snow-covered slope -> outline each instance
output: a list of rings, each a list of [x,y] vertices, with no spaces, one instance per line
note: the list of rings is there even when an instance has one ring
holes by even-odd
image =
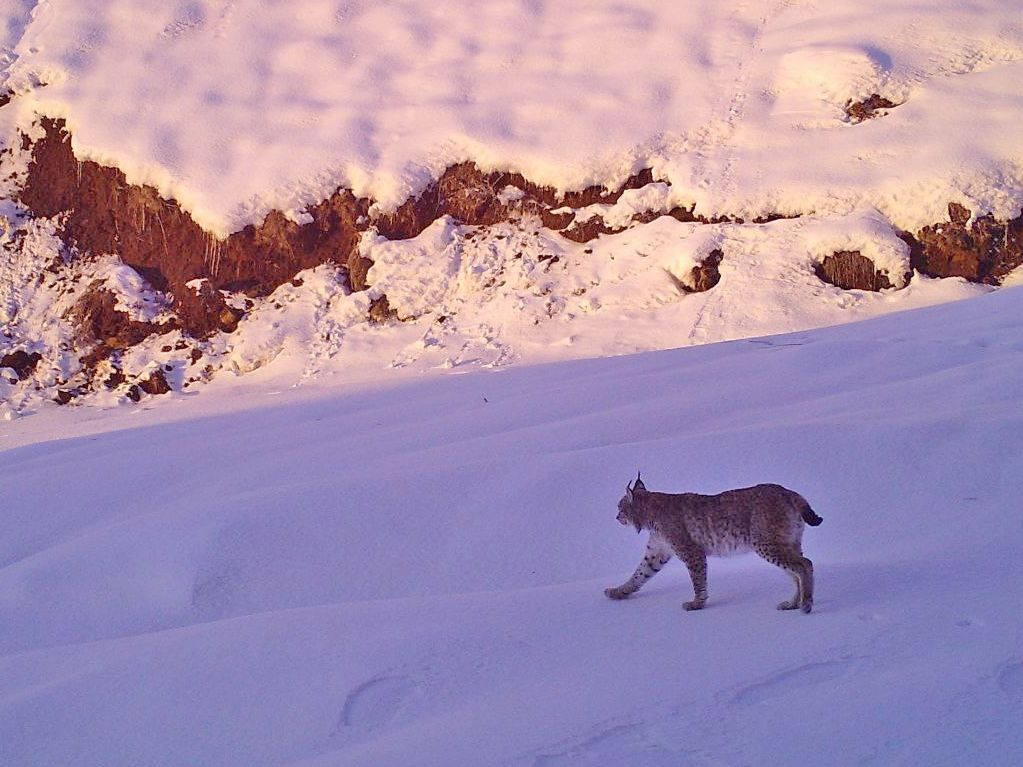
[[[897,0],[754,0],[691,0],[683,5],[645,0],[487,0],[368,2],[361,0],[194,0],[141,4],[132,0],[40,0],[6,79],[25,121],[37,112],[68,119],[78,156],[119,166],[133,183],[150,183],[181,202],[200,224],[221,236],[261,220],[270,209],[296,211],[346,185],[393,208],[453,163],[473,159],[485,167],[519,171],[535,182],[567,190],[601,182],[613,187],[642,166],[672,182],[675,199],[706,214],[845,213],[868,204],[908,231],[942,220],[950,200],[1002,218],[1018,215],[1023,197],[1019,126],[1022,115],[1023,32],[1019,0]],[[881,120],[853,126],[843,108],[876,93],[899,105]]]
[[[219,383],[198,399],[175,393],[134,411],[51,411],[1,425],[0,590],[0,747],[5,765],[441,765],[1014,765],[1023,760],[1023,578],[1018,501],[1023,460],[1023,291],[1013,287],[972,300],[837,328],[667,352],[435,378],[374,389],[333,390],[314,384],[284,393],[259,386],[258,377]],[[676,562],[628,603],[608,602],[600,592],[632,571],[643,543],[614,521],[614,504],[638,467],[654,489],[709,492],[762,481],[778,481],[804,493],[825,520],[804,537],[819,580],[816,611],[808,616],[774,611],[791,586],[785,575],[756,559],[711,560],[709,608],[697,614],[681,611],[690,585]]]

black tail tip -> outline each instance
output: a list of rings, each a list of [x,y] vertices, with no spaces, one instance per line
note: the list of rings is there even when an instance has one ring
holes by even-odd
[[[824,520],[811,509],[808,508],[803,511],[801,515],[805,523],[810,526],[819,526]]]

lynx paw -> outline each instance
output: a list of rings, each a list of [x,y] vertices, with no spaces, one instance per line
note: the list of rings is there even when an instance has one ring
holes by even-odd
[[[783,601],[778,604],[777,607],[778,610],[792,610],[801,607],[797,601]]]
[[[627,598],[630,594],[626,591],[619,587],[605,589],[604,593],[607,598],[614,600],[622,600]]]
[[[801,607],[802,612],[807,613],[811,613],[813,605],[812,601],[806,601]]]
[[[683,603],[684,609],[688,611],[699,610],[703,608],[705,604],[705,600],[694,600]]]

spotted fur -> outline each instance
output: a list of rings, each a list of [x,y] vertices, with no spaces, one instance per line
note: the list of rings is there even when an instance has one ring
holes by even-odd
[[[683,604],[686,610],[702,609],[707,599],[707,556],[753,551],[790,574],[796,586],[794,597],[777,605],[780,610],[799,609],[809,613],[813,604],[813,563],[802,554],[801,542],[804,525],[818,526],[822,520],[799,494],[776,484],[765,484],[708,495],[692,493],[671,494],[648,491],[638,476],[618,504],[618,521],[624,525],[632,524],[638,531],[649,530],[650,536],[644,557],[632,576],[620,586],[605,590],[606,597],[623,600],[637,591],[676,554],[686,565],[693,583],[694,599]]]

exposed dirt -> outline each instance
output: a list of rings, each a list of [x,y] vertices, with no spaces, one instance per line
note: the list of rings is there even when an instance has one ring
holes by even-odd
[[[117,297],[103,287],[101,281],[94,281],[68,313],[67,317],[82,334],[82,340],[87,343],[98,342],[109,349],[123,349],[134,345],[153,334],[167,331],[170,327],[132,320],[125,312],[117,310]]]
[[[914,235],[904,233],[903,238],[910,246],[912,267],[932,277],[963,277],[970,281],[996,285],[1010,272],[1023,264],[1023,210],[1015,219],[1000,221],[990,214],[977,217],[971,221],[972,211],[955,202],[948,205],[949,221],[926,227]]]
[[[589,242],[603,234],[614,234],[625,230],[621,227],[615,228],[609,227],[604,220],[598,216],[594,216],[580,223],[576,223],[560,232],[563,237],[578,243],[584,243]]]
[[[594,204],[614,204],[626,190],[640,188],[654,181],[652,170],[645,169],[631,176],[617,189],[611,190],[596,186],[558,196],[553,188],[534,184],[518,173],[496,172],[484,173],[473,163],[462,163],[450,167],[432,184],[416,198],[407,201],[393,213],[374,218],[373,223],[382,235],[391,239],[414,238],[439,217],[449,215],[466,225],[491,225],[525,214],[538,215],[546,227],[559,231],[568,226],[574,219],[574,212],[562,209],[576,209]],[[509,187],[517,191],[512,195],[504,194]]]
[[[875,93],[865,99],[858,101],[849,100],[845,106],[846,115],[851,123],[856,124],[880,116],[879,111],[894,108],[899,105]]]
[[[820,280],[846,290],[856,289],[861,290],[878,291],[892,287],[888,274],[875,268],[874,262],[857,251],[838,251],[833,254],[825,257],[823,262],[815,265],[815,271]]]
[[[357,199],[345,189],[307,210],[314,220],[301,226],[272,211],[260,226],[249,226],[221,242],[205,232],[172,200],[162,199],[153,187],[127,184],[122,172],[90,161],[76,161],[62,120],[44,119],[45,136],[34,144],[27,182],[20,194],[20,199],[35,216],[63,215],[63,234],[67,242],[83,252],[117,254],[157,289],[173,294],[184,330],[199,338],[224,328],[221,305],[217,300],[190,301],[185,283],[195,279],[208,279],[214,290],[225,289],[257,295],[267,294],[300,271],[330,260],[349,268],[353,290],[363,288],[366,268],[356,253],[361,217],[364,221],[370,201]]]

